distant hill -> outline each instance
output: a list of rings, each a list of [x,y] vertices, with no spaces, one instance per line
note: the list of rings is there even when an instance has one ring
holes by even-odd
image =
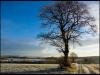
[[[27,63],[25,62],[30,63],[34,63],[32,62],[39,63],[58,63],[59,59],[59,57],[29,57],[15,56],[1,56],[0,59],[0,61],[5,62],[18,62]],[[77,63],[86,64],[92,64],[90,63],[99,64],[100,62],[99,63],[100,59],[99,61],[100,57],[100,56],[91,56],[87,57],[78,57],[76,60]]]
[[[31,59],[39,59],[40,58],[40,59],[45,57],[35,57],[22,56],[15,56],[7,55],[3,55],[5,56],[1,56],[0,58],[17,58],[24,59],[22,58]]]
[[[99,64],[100,62],[100,56],[91,56],[87,57],[78,57],[78,58],[77,62],[80,63],[88,63],[86,64],[91,63],[95,63]]]

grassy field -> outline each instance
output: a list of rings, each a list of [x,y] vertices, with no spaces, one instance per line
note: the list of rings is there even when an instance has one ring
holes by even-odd
[[[53,74],[51,73],[56,74],[75,74],[80,73],[78,71],[80,68],[81,67],[77,68],[79,67],[74,64],[71,65],[71,68],[67,68],[63,70],[62,70],[58,68],[60,66],[57,64],[14,64],[2,63],[1,66],[1,73],[22,73],[26,74],[24,73],[28,74],[32,73],[32,74],[36,73],[35,74],[41,73],[45,74],[45,73],[49,74],[49,73]],[[89,65],[92,69],[93,71],[93,69],[97,71],[97,74],[100,70],[100,67],[99,69],[98,64],[89,64]],[[91,73],[89,69],[90,68],[88,68],[83,65],[80,67],[84,66],[85,67],[84,70],[86,71],[80,71],[86,73],[90,73]],[[87,71],[88,69],[88,72]]]
[[[57,68],[59,66],[56,64],[8,64],[4,63],[2,64],[1,65],[1,72],[29,72],[33,71],[46,70],[52,68]]]

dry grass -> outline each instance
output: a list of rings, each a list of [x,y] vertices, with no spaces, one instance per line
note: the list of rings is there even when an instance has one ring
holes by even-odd
[[[78,73],[77,72],[77,68],[75,64],[71,64],[71,67],[68,67],[64,69],[72,74]]]
[[[71,68],[67,68],[66,70],[60,70],[59,71],[57,69],[59,65],[59,64],[5,64],[3,63],[1,64],[1,71],[2,73],[20,73],[20,72],[23,72],[24,73],[24,72],[30,73],[30,72],[33,72],[34,73],[34,72],[40,72],[41,71],[41,73],[44,73],[45,70],[45,73],[58,73],[58,74],[66,74],[67,73],[68,74],[68,73],[74,73],[76,68],[75,64],[73,64],[71,65]],[[56,69],[55,71],[50,69]],[[42,71],[43,70],[43,71]],[[56,70],[57,70],[57,71]]]
[[[32,71],[45,70],[52,68],[54,68],[58,66],[58,64],[1,64],[1,72],[19,72]]]
[[[37,73],[45,73],[50,74],[48,73],[61,74],[77,74],[78,72],[76,64],[71,64],[71,67],[68,67],[63,70],[61,70],[57,69],[59,65],[60,64],[12,64],[8,63],[10,64],[5,63],[1,63],[1,72],[4,73],[21,73],[19,72],[25,73],[23,72],[27,73],[31,73],[29,72],[34,73],[34,72]],[[95,70],[94,67],[98,67],[99,69],[95,69],[98,71],[100,69],[99,66],[100,65],[94,64],[88,64],[88,66],[92,67],[90,68]],[[83,73],[85,72],[82,66],[80,66],[80,70],[82,74]]]
[[[95,70],[99,70],[100,72],[100,64],[91,64],[91,68],[92,66]]]

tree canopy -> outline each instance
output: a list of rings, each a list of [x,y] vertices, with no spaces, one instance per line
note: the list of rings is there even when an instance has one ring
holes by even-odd
[[[44,40],[52,45],[56,47],[59,52],[63,52],[66,58],[67,56],[68,58],[69,47],[69,43],[76,43],[80,44],[80,39],[86,34],[91,34],[96,33],[96,25],[94,24],[95,20],[93,16],[91,16],[88,10],[88,9],[87,5],[81,2],[75,1],[58,1],[50,5],[48,5],[42,8],[41,12],[40,13],[40,17],[43,21],[42,22],[42,27],[44,28],[48,28],[48,31],[44,33],[42,33],[38,36],[43,40]]]

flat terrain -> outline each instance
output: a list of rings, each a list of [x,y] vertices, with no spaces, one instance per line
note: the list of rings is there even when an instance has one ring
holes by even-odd
[[[99,74],[100,70],[99,64],[75,64],[72,66],[76,65],[75,66],[73,69],[69,68],[64,70],[62,70],[58,68],[60,66],[57,64],[14,64],[2,63],[1,66],[1,73],[19,73],[24,74],[22,73],[27,74],[37,74],[41,73],[46,74],[51,74],[49,73],[54,74],[74,74],[72,73],[77,74]]]
[[[100,74],[100,68],[99,64],[78,64],[78,68],[77,66],[78,70],[78,74]]]

